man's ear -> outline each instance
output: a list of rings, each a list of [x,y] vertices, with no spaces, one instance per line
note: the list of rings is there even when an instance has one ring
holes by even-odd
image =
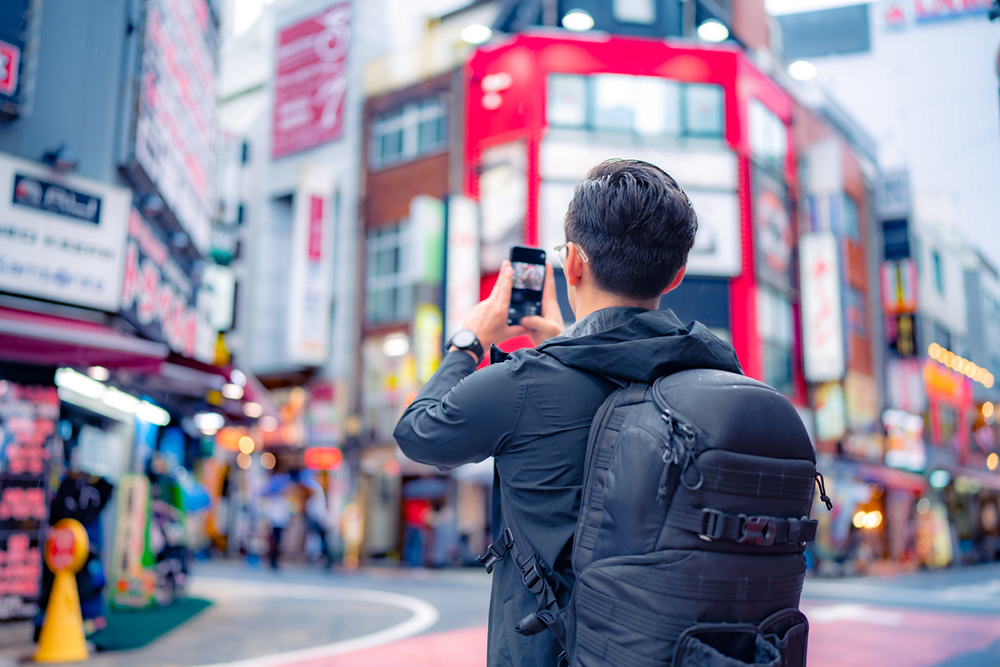
[[[663,292],[665,294],[671,291],[680,285],[685,275],[686,269],[686,265],[682,266],[673,279]]]
[[[564,268],[564,275],[568,286],[572,287],[576,287],[579,283],[585,269],[584,264],[575,244],[571,244],[569,247]]]

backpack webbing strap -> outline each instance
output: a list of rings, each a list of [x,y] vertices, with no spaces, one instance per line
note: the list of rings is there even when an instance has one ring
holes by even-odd
[[[577,642],[580,647],[597,656],[601,659],[603,664],[625,667],[670,667],[672,660],[657,660],[638,655],[586,626],[578,626],[577,631]]]
[[[506,525],[499,539],[490,545],[485,555],[477,559],[491,574],[495,564],[510,554],[522,577],[522,582],[529,591],[533,593],[538,601],[538,608],[517,623],[515,631],[525,636],[535,635],[548,628],[556,638],[562,648],[566,648],[565,629],[561,621],[555,617],[560,608],[552,585],[545,573],[546,570],[537,555],[532,552],[526,557],[523,547],[529,544],[515,524],[509,518],[504,504],[501,498],[501,515]]]
[[[677,507],[672,507],[667,515],[665,523],[671,527],[695,533],[705,540],[728,540],[743,544],[752,544],[764,546],[792,544],[801,544],[815,539],[818,524],[816,520],[740,514],[732,514],[709,508],[700,509]]]
[[[816,477],[810,475],[793,475],[743,470],[703,464],[697,464],[703,478],[702,488],[731,494],[760,497],[806,500],[811,500]]]
[[[581,609],[588,609],[604,618],[613,619],[620,624],[635,630],[648,637],[664,641],[675,641],[683,631],[698,622],[689,618],[685,619],[668,616],[640,608],[597,591],[584,584],[576,588],[576,606]]]
[[[679,573],[671,573],[666,578],[662,572],[654,570],[648,572],[641,568],[623,569],[618,574],[618,580],[628,584],[657,594],[694,600],[733,602],[765,601],[794,596],[800,594],[806,573],[779,577],[709,577],[702,575]]]

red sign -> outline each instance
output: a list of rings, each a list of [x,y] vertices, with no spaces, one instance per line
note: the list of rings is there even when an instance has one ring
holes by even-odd
[[[324,12],[281,31],[278,38],[274,109],[273,114],[273,157],[280,157],[304,150],[339,138],[342,132],[344,100],[348,82],[347,56],[350,45],[350,28],[351,6],[345,3],[332,6]]]
[[[304,455],[304,464],[307,469],[316,470],[336,470],[341,464],[343,459],[343,455],[340,449],[335,447],[314,447],[305,450]]]
[[[0,40],[0,94],[9,96],[14,94],[17,88],[20,56],[21,50],[16,46]]]

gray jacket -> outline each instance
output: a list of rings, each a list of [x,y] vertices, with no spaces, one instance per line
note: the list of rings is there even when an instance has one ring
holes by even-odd
[[[495,457],[493,536],[503,529],[498,502],[517,525],[533,551],[550,570],[560,604],[566,604],[574,578],[570,562],[573,536],[578,515],[588,433],[597,409],[614,389],[635,382],[648,383],[663,375],[698,367],[741,372],[734,350],[697,321],[685,327],[671,311],[618,307],[595,312],[535,349],[520,349],[476,373],[473,359],[463,351],[450,353],[402,416],[393,434],[403,452],[411,459],[444,469]],[[550,632],[527,637],[515,633],[514,626],[538,606],[535,597],[524,586],[510,556],[495,564],[490,608],[488,662],[489,666],[554,666],[561,649]]]

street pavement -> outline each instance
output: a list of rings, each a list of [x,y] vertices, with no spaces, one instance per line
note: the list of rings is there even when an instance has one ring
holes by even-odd
[[[306,566],[287,566],[277,573],[236,562],[198,562],[188,590],[191,595],[212,599],[215,604],[191,620],[143,649],[93,654],[86,664],[104,667],[484,667],[489,576],[479,570],[414,570],[392,567],[330,572]],[[872,665],[896,667],[980,667],[1000,665],[1000,565],[995,564],[891,577],[807,580],[802,606],[810,620],[809,667]],[[0,634],[11,646],[0,645],[0,667],[14,666],[33,653],[28,626],[20,637],[11,626]]]

